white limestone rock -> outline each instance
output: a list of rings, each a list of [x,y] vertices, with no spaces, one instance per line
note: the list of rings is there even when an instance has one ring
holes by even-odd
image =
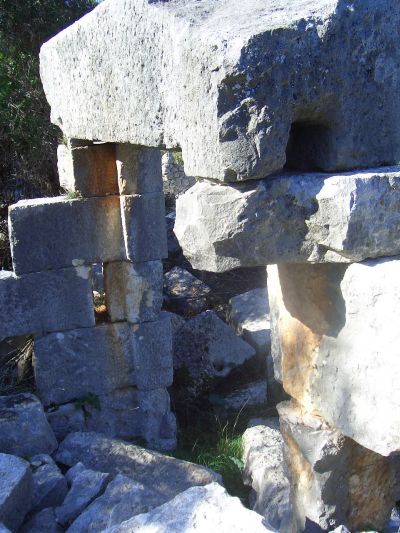
[[[245,508],[238,498],[229,496],[225,489],[216,483],[212,483],[203,487],[193,487],[180,494],[170,501],[146,513],[141,514],[113,527],[107,528],[104,533],[144,533],[148,531],[156,533],[273,533],[274,529],[264,526],[262,517],[256,513]]]
[[[18,532],[19,533],[63,533],[64,530],[60,526],[57,522],[53,508],[46,508],[36,513],[26,521]]]
[[[180,267],[175,266],[164,275],[164,291],[167,307],[177,313],[189,317],[206,310],[210,304],[210,296],[211,290],[209,286],[186,270]]]
[[[32,510],[37,512],[46,508],[54,507],[62,503],[68,491],[67,481],[51,457],[45,454],[40,454],[32,457],[30,461],[33,483],[33,487]]]
[[[0,522],[12,531],[16,531],[22,523],[24,518],[31,508],[32,492],[32,476],[28,462],[18,457],[11,455],[0,453]]]
[[[125,195],[149,193],[162,192],[163,188],[161,170],[161,154],[160,149],[129,144],[116,144],[116,153],[119,191],[121,195]]]
[[[41,49],[41,77],[51,109],[51,118],[69,138],[90,139],[150,146],[182,147],[186,174],[230,181],[263,177],[282,168],[288,158],[288,164],[331,170],[394,163],[400,159],[398,70],[400,61],[397,35],[399,8],[397,0],[334,0],[274,1],[206,0],[200,3],[194,0],[115,0],[101,3],[94,11],[46,43]]]
[[[305,262],[316,263],[349,263],[382,256],[393,256],[400,253],[400,167],[386,167],[346,173],[328,174],[315,173],[287,175],[283,174],[267,180],[256,181],[244,185],[228,186],[205,181],[199,182],[178,198],[176,206],[176,221],[174,230],[185,255],[195,269],[220,272],[239,267],[247,267],[281,263]]]
[[[399,401],[400,397],[399,330],[393,326],[393,317],[397,316],[400,303],[400,259],[383,258],[350,265],[281,265],[268,268],[268,287],[273,318],[273,331],[276,336],[277,344],[274,354],[277,372],[281,377],[285,391],[310,412],[317,414],[344,434],[367,448],[385,456],[400,450],[400,416]]]

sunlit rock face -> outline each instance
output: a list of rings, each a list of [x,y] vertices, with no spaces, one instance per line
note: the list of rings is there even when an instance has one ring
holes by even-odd
[[[202,0],[108,0],[43,46],[41,54],[41,74],[53,121],[70,138],[123,142],[152,146],[181,147],[187,174],[227,181],[262,178],[287,166],[302,169],[336,170],[396,163],[400,158],[400,114],[398,25],[400,16],[400,6],[397,0],[272,0],[268,2],[261,0]]]

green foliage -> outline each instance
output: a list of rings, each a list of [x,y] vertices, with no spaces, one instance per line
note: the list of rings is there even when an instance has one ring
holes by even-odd
[[[46,100],[40,80],[38,56],[41,44],[92,9],[98,3],[94,0],[26,0],[22,2],[6,0],[0,0],[0,268],[10,268],[10,260],[5,223],[8,205],[22,198],[58,194],[58,187],[56,161],[56,147],[60,133],[58,129],[50,124],[50,110]]]
[[[74,403],[76,410],[82,410],[85,418],[86,419],[91,416],[90,407],[99,411],[101,411],[101,406],[100,401],[97,395],[89,393],[76,399]]]

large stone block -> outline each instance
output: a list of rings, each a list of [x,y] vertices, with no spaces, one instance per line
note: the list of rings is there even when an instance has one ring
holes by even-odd
[[[90,269],[85,267],[78,267],[51,271],[34,273],[17,276],[12,272],[6,271],[0,271],[0,340],[7,337],[63,330],[79,327],[92,327],[95,323],[90,276]]]
[[[115,322],[126,320],[132,323],[136,323],[156,320],[161,310],[163,298],[163,267],[161,261],[153,261],[135,264],[125,261],[108,263],[104,264],[104,283],[106,298],[106,304],[107,310],[112,321]]]
[[[117,162],[119,191],[121,195],[141,194],[148,193],[163,192],[163,187],[161,165],[161,153],[158,148],[154,148],[129,144],[116,144],[116,154]]]
[[[171,333],[169,319],[163,319],[156,322],[149,322],[138,325],[131,325],[126,323],[106,324],[91,328],[86,328],[51,334],[36,339],[34,347],[34,366],[37,390],[44,405],[59,404],[85,397],[90,394],[98,396],[111,393],[117,389],[135,386],[142,390],[150,390],[172,385],[172,374]]]
[[[168,256],[166,227],[165,214],[165,203],[163,193],[150,193],[142,195],[126,195],[120,197],[123,232],[127,258],[133,262],[145,262],[164,258]]]
[[[176,208],[176,221],[174,230],[185,255],[194,268],[219,272],[235,268],[281,263],[358,262],[368,258],[400,254],[400,166],[338,174],[307,174],[281,175],[269,180],[256,181],[250,184],[230,186],[204,181],[198,183],[178,198]]]
[[[399,457],[384,457],[361,446],[324,422],[320,417],[309,414],[294,402],[285,402],[278,405],[281,424],[281,429],[285,444],[284,452],[291,484],[291,498],[293,509],[294,531],[331,531],[339,525],[345,525],[351,531],[381,531],[390,514],[399,496]]]
[[[351,265],[281,265],[268,268],[268,282],[273,330],[276,345],[273,349],[278,376],[282,379],[284,390],[310,412],[318,414],[344,434],[367,448],[385,456],[400,450],[400,404],[399,330],[394,326],[393,317],[397,316],[400,303],[400,259],[373,260]]]
[[[53,432],[47,421],[41,403],[33,394],[25,393],[0,397],[0,420],[1,424],[0,437],[0,452],[18,455],[24,457],[31,457],[37,454],[44,453],[52,453],[57,447],[57,442]]]
[[[55,463],[49,455],[44,454],[40,454],[31,458],[30,463],[32,473],[33,485],[32,511],[39,511],[51,507],[61,505],[68,491],[67,481]]]
[[[14,270],[18,274],[81,265],[85,263],[91,264],[99,262],[120,260],[125,258],[124,243],[121,220],[119,197],[115,196],[102,197],[104,198],[70,199],[63,197],[29,200],[22,200],[9,208],[10,239]]]
[[[23,521],[25,516],[30,509],[32,494],[32,477],[28,463],[23,459],[10,455],[0,453],[0,521],[8,528],[13,531],[17,530]]]
[[[84,197],[99,196],[105,196],[111,194],[119,194],[116,162],[115,145],[106,143],[102,144],[93,144],[86,146],[73,147],[65,145],[59,145],[57,152],[60,186],[69,192],[78,194]]]
[[[41,51],[41,75],[51,110],[51,119],[69,137],[131,143],[150,146],[182,147],[185,171],[190,175],[230,181],[262,177],[281,168],[286,164],[332,170],[394,163],[400,159],[399,126],[400,95],[398,90],[400,54],[396,35],[400,16],[398,0],[348,0],[262,1],[221,0],[165,2],[160,0],[105,2],[88,15],[44,45]]]

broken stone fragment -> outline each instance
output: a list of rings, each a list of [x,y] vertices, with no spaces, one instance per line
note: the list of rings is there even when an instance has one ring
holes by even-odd
[[[150,193],[162,192],[163,190],[161,167],[161,151],[157,148],[127,144],[122,144],[118,143],[116,146],[116,152],[118,175],[119,194],[126,195]]]
[[[169,320],[165,318],[155,322],[148,322],[138,325],[132,325],[125,322],[99,325],[93,328],[86,328],[51,334],[36,339],[34,346],[34,370],[38,393],[45,406],[62,403],[83,398],[90,394],[100,396],[122,388],[135,386],[142,390],[150,390],[171,385],[173,377],[171,335]]]
[[[342,433],[369,449],[386,456],[400,450],[400,436],[397,429],[400,424],[400,368],[398,362],[399,330],[393,326],[393,317],[397,316],[400,300],[400,260],[396,258],[384,258],[347,265],[283,265],[268,267],[268,282],[274,343],[273,352],[276,374],[282,381],[285,391],[309,411],[319,415]]]
[[[27,274],[16,276],[13,272],[5,271],[0,271],[0,340],[7,337],[64,330],[79,327],[93,327],[95,323],[90,277],[90,269],[85,267],[78,267]]]
[[[240,411],[246,413],[247,410],[266,408],[268,395],[267,394],[267,383],[266,378],[259,381],[248,383],[239,387],[231,387],[231,392],[214,392],[209,395],[209,400],[213,406],[216,416],[222,419],[236,416]]]
[[[326,171],[395,163],[400,160],[398,71],[400,55],[397,39],[399,19],[398,0],[354,0],[351,4],[341,0],[307,0],[302,2],[221,0],[165,2],[160,0],[145,0],[138,2],[106,2],[43,45],[40,58],[41,77],[51,109],[51,119],[70,138],[97,139],[151,146],[181,147],[188,175],[231,181],[263,177],[287,165],[296,168],[316,168]]]
[[[153,261],[135,264],[125,261],[108,263],[104,264],[104,282],[106,298],[106,307],[112,322],[116,322],[126,320],[131,323],[137,323],[157,320],[161,309],[163,297],[162,293],[163,281],[163,269],[161,261]]]
[[[363,447],[330,426],[320,417],[307,413],[300,405],[293,402],[284,402],[278,405],[282,433],[285,444],[284,450],[290,481],[295,531],[306,531],[313,526],[329,531],[340,525],[345,525],[351,531],[359,531],[374,530],[381,531],[399,497],[399,457],[385,457]]]
[[[60,526],[57,522],[53,508],[47,508],[40,511],[28,519],[26,523],[24,523],[18,533],[63,533],[64,530]]]
[[[65,189],[68,193],[75,193],[83,197],[102,196],[113,194],[118,194],[118,185],[116,161],[115,148],[114,144],[104,143],[100,143],[87,146],[72,147],[65,145],[59,145],[57,152],[60,186]]]
[[[264,525],[262,516],[245,508],[237,497],[230,496],[223,487],[216,483],[212,483],[202,487],[192,487],[183,492],[170,501],[159,506],[148,512],[141,514],[112,527],[108,527],[104,533],[144,533],[149,530],[153,533],[185,533],[189,531],[206,531],[210,533],[271,533],[275,531]]]
[[[307,263],[349,263],[382,256],[392,256],[400,254],[400,167],[388,167],[344,173],[328,174],[315,173],[287,175],[283,174],[267,180],[256,181],[241,185],[229,186],[206,181],[199,182],[178,198],[176,206],[176,221],[174,230],[185,255],[195,269],[221,272],[235,268],[294,262]]]
[[[9,212],[10,240],[14,271],[18,274],[103,262],[126,259],[120,212],[120,201],[118,195],[83,199],[69,199],[62,197],[28,200],[22,200],[10,207]]]
[[[31,508],[32,490],[32,478],[29,463],[22,459],[9,454],[0,453],[0,521],[5,526],[12,531],[16,531],[22,523],[24,518]]]
[[[51,457],[45,454],[39,454],[31,458],[30,462],[33,481],[33,487],[32,510],[37,512],[48,507],[54,507],[62,503],[68,491],[67,481]]]
[[[164,258],[168,256],[166,227],[165,218],[165,202],[163,192],[158,193],[151,193],[140,195],[125,195],[120,197],[121,216],[123,229],[123,236],[125,244],[127,259],[135,263],[151,261]]]
[[[176,266],[164,275],[164,291],[167,307],[176,313],[189,317],[204,311],[208,308],[211,290],[204,282],[194,276],[186,270],[180,267]]]
[[[51,454],[57,447],[57,442],[53,432],[47,421],[42,405],[38,399],[32,394],[28,393],[22,393],[14,395],[0,397],[0,452],[5,453],[18,455],[22,457],[31,457],[37,454]]]

